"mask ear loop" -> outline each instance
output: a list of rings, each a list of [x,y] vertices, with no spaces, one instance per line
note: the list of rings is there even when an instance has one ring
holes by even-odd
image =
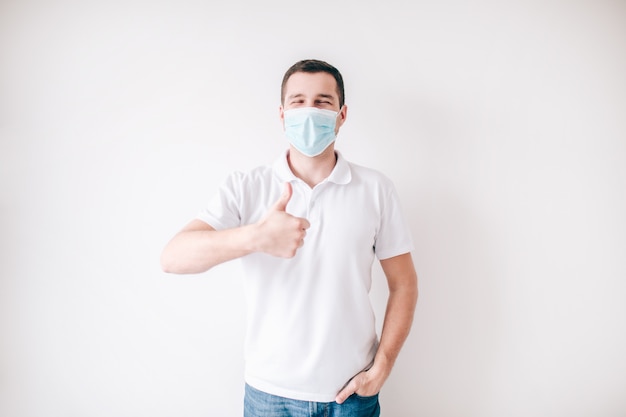
[[[345,104],[344,104],[337,113],[336,118],[340,116],[342,111],[345,106]]]
[[[335,116],[335,126],[337,126],[337,119],[340,115],[341,117],[341,113],[343,109],[346,105],[345,104],[342,106],[341,107],[337,113],[337,116]]]
[[[335,127],[334,129],[335,133],[335,137],[337,134],[337,118],[340,117],[342,111],[345,105],[346,104],[344,104],[337,113],[336,117],[335,118]]]

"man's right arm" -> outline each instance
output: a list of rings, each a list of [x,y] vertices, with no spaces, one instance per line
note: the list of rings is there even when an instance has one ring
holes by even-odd
[[[259,222],[252,224],[224,230],[216,230],[205,222],[197,219],[193,220],[174,236],[164,249],[161,256],[161,267],[165,272],[183,274],[191,274],[204,272],[221,263],[256,252],[263,252],[274,256],[288,258],[295,256],[297,249],[303,245],[303,240],[306,234],[306,229],[310,226],[308,220],[290,215],[285,210],[292,194],[291,185],[287,183],[283,193],[277,202],[273,205]]]
[[[163,250],[161,257],[161,266],[164,272],[182,274],[191,274],[204,272],[216,265],[254,252],[252,245],[253,239],[253,225],[219,231],[202,221],[195,218],[178,233],[172,239]]]

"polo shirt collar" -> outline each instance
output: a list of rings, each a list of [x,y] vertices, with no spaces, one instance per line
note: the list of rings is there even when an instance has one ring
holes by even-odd
[[[332,182],[336,184],[348,184],[351,180],[351,171],[349,163],[344,158],[339,151],[335,150],[337,158],[336,164],[328,178],[323,182]],[[299,179],[292,173],[287,160],[289,150],[287,150],[274,162],[273,169],[275,174],[281,182],[291,182]]]

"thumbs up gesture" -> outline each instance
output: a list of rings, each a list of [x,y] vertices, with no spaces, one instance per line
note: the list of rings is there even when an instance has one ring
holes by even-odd
[[[284,191],[276,203],[272,206],[261,220],[257,223],[259,234],[258,246],[260,251],[277,257],[290,258],[295,256],[297,250],[303,245],[306,232],[310,225],[306,219],[293,216],[285,212],[288,203],[292,196],[293,191],[290,183],[285,183]]]

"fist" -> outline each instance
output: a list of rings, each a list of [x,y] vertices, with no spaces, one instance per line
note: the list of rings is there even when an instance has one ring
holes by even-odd
[[[293,216],[286,212],[286,207],[292,196],[293,191],[290,183],[285,183],[284,191],[276,203],[272,206],[261,220],[257,224],[259,232],[259,247],[260,251],[274,256],[286,258],[294,257],[297,251],[304,243],[306,232],[310,225],[306,219]]]

